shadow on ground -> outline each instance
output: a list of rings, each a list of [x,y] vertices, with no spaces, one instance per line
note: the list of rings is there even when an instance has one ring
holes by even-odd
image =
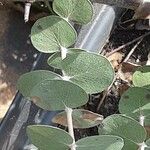
[[[2,6],[0,6],[0,118],[2,118],[10,105],[16,92],[16,82],[20,75],[28,71],[31,67],[36,55],[36,51],[33,47],[30,42],[30,37],[29,39],[31,25],[29,24],[25,24],[23,18],[23,14],[19,13],[7,8],[7,9]]]

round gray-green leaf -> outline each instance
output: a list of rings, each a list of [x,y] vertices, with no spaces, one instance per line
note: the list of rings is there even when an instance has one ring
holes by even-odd
[[[109,87],[112,82],[113,82],[114,76],[114,71],[109,61],[104,57],[100,55],[92,53],[83,52],[79,52],[77,53],[69,53],[65,59],[63,60],[61,65],[64,75],[68,77],[69,79],[69,80],[83,88],[86,92],[90,94],[95,93],[101,92],[102,91]]]
[[[60,79],[61,77],[55,73],[50,71],[44,70],[35,70],[37,71],[32,71],[28,73],[23,74],[19,79],[17,83],[17,89],[24,95],[22,96],[29,97],[30,95],[30,93],[34,86],[35,86],[40,82],[47,79]]]
[[[77,147],[76,150],[121,150],[124,144],[123,139],[117,136],[109,135],[100,135],[98,136],[94,136],[83,138],[76,142]]]
[[[139,146],[139,145],[130,140],[126,139],[124,139],[124,148],[123,146],[122,150],[138,150]]]
[[[93,14],[93,8],[91,2],[88,0],[54,0],[53,3],[53,9],[58,15],[71,21],[77,22],[79,24],[85,24],[89,22],[92,18]]]
[[[38,106],[46,110],[65,110],[65,108],[66,106],[72,108],[78,107],[83,105],[87,103],[88,99],[88,96],[84,90],[78,86],[68,81],[60,80],[43,80],[45,81],[41,82],[35,86],[34,87],[31,92],[30,95],[31,100]]]
[[[144,150],[150,150],[150,140],[149,138],[146,142],[147,148]]]
[[[76,37],[76,32],[74,29],[68,22],[61,18],[57,16],[48,16],[37,20],[33,26],[31,32],[31,40],[33,45],[38,51],[46,53],[51,53],[55,52],[60,51],[61,47],[68,47],[75,43]]]
[[[125,144],[124,149],[127,149],[127,147],[131,149],[133,149],[130,147],[136,147],[135,143],[137,143],[137,145],[138,147],[138,144],[143,143],[146,138],[146,132],[144,128],[135,120],[129,117],[118,114],[115,114],[108,117],[102,121],[103,126],[99,128],[99,134],[105,134],[114,135],[122,137],[125,141]]]
[[[34,144],[38,149],[43,150],[50,150],[48,149],[57,150],[69,150],[69,145],[71,145],[73,141],[71,137],[68,133],[61,129],[55,127],[43,125],[31,125],[27,127],[27,134],[33,145]]]
[[[62,60],[61,56],[61,52],[57,52],[53,54],[48,58],[47,63],[51,66],[55,68],[60,69],[61,68]],[[72,48],[68,48],[67,54],[67,58],[69,53],[86,52],[84,51],[86,50],[82,49]]]
[[[139,67],[133,75],[133,84],[138,87],[144,87],[150,89],[150,66],[141,66],[143,67]]]
[[[141,114],[145,117],[145,120],[150,118],[150,90],[143,88],[137,87],[134,87],[130,88],[123,94],[119,103],[119,110],[122,114],[126,114],[126,115],[130,116],[139,121],[139,118]]]
[[[73,123],[73,127],[76,128],[88,128],[93,127],[98,125],[102,122],[103,118],[103,116],[96,113],[94,113],[90,111],[82,109],[73,109],[72,115]],[[67,120],[67,116],[65,111],[64,111],[60,113],[58,113],[54,118],[53,116],[52,122],[63,125],[64,126],[68,126]]]

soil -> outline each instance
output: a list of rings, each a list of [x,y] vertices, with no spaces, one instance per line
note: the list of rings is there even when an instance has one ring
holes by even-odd
[[[17,79],[18,79],[20,75],[28,71],[31,67],[36,55],[36,50],[34,50],[33,46],[31,46],[29,39],[30,29],[31,25],[27,24],[24,23],[23,19],[22,14],[13,10],[0,6],[0,58],[0,118],[4,117],[4,116],[8,109],[14,97],[17,90],[16,91],[16,87]]]

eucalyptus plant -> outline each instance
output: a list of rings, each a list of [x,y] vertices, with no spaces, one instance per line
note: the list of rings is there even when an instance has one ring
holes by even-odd
[[[136,150],[149,150],[150,146],[149,142],[150,140],[145,128],[146,126],[150,127],[150,66],[144,66],[138,68],[133,75],[133,87],[131,87],[126,91],[123,94],[120,100],[119,105],[119,110],[121,114],[115,114],[111,116],[108,117],[102,121],[103,126],[101,127],[100,125],[99,130],[99,134],[109,134],[118,136],[123,138],[124,140],[124,145],[123,150],[131,150],[129,149]]]
[[[125,149],[123,150],[136,149],[142,147],[147,148],[150,143],[147,139],[146,131],[142,124],[141,124],[135,120],[139,117],[139,112],[147,116],[148,116],[149,106],[150,102],[144,97],[149,95],[148,89],[142,87],[142,92],[136,105],[131,106],[131,109],[125,108],[124,101],[121,99],[120,106],[120,110],[124,115],[113,115],[104,119],[102,115],[86,110],[77,108],[86,104],[88,100],[89,94],[101,92],[109,87],[112,83],[114,79],[114,71],[109,61],[105,57],[98,54],[86,52],[86,50],[75,48],[69,48],[76,42],[77,34],[72,25],[73,23],[84,24],[88,23],[92,18],[93,10],[91,2],[88,0],[53,0],[53,10],[58,15],[55,15],[44,17],[36,21],[31,30],[31,40],[33,45],[38,51],[51,54],[47,61],[49,65],[62,71],[62,75],[46,70],[42,70],[32,71],[21,76],[18,82],[17,87],[22,94],[42,109],[53,111],[61,111],[51,120],[55,123],[68,127],[68,132],[54,126],[40,125],[31,125],[27,127],[27,133],[32,143],[41,150],[118,150]],[[74,128],[88,128],[100,125],[99,130],[100,135],[91,136],[75,141]],[[136,90],[139,88],[138,87],[130,89],[131,95],[127,96],[125,95],[121,98],[130,98],[137,99],[132,95],[132,91]],[[142,85],[136,80],[139,76],[138,71],[137,74],[135,72],[135,82],[140,86]],[[129,106],[133,102],[127,102]],[[125,115],[129,115],[131,117],[125,116]],[[139,102],[142,105],[138,105]],[[139,132],[135,132],[136,129]],[[145,84],[141,86],[145,86]],[[141,106],[143,106],[141,110]]]
[[[129,88],[122,96],[119,104],[119,108],[120,112],[129,116],[139,121],[142,126],[150,125],[150,66],[142,66],[144,67],[139,67],[133,75],[133,85],[134,87]]]

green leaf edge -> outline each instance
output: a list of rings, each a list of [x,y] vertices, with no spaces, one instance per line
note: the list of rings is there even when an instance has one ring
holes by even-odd
[[[66,18],[59,13],[55,8],[54,5],[54,1],[53,4],[53,9],[55,13],[69,22],[70,21],[74,22],[80,25],[84,25],[88,23],[92,20],[94,11],[94,8],[91,6],[93,6],[90,0],[86,0],[89,5],[91,8],[91,16],[89,20],[83,23],[82,21],[82,23],[75,20],[70,19],[66,20],[68,19]]]

